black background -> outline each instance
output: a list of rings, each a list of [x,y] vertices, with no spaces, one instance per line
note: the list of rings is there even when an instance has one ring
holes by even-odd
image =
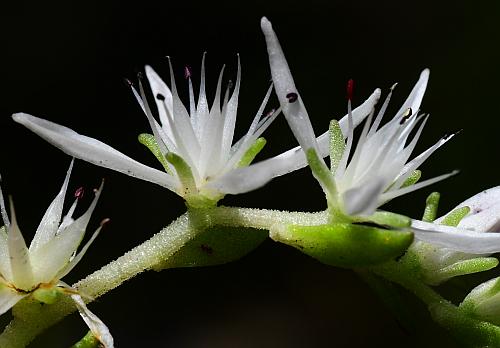
[[[146,64],[151,64],[167,79],[166,54],[172,57],[181,90],[183,66],[190,65],[197,81],[202,53],[207,50],[208,91],[213,93],[220,66],[226,63],[233,78],[237,52],[241,55],[243,71],[237,131],[241,135],[247,128],[264,95],[270,79],[264,40],[258,22],[263,14],[273,22],[318,135],[325,129],[330,119],[345,114],[345,82],[352,77],[356,82],[355,101],[360,102],[376,87],[387,88],[399,81],[391,109],[396,112],[424,67],[431,67],[431,78],[422,109],[432,115],[417,149],[421,151],[448,132],[463,129],[462,133],[438,152],[422,167],[425,178],[460,168],[461,175],[392,202],[387,208],[416,217],[420,216],[426,196],[435,189],[442,191],[442,213],[478,191],[498,184],[499,70],[499,7],[495,2],[433,1],[258,1],[250,2],[151,1],[130,3],[115,1],[19,2],[1,5],[0,26],[2,92],[0,96],[1,168],[5,190],[14,197],[20,226],[29,241],[41,217],[62,183],[70,158],[11,120],[11,113],[24,111],[56,122],[103,141],[141,162],[158,167],[155,159],[135,139],[139,133],[149,131],[147,121],[122,79],[131,78]],[[89,307],[108,324],[119,347],[274,347],[452,346],[456,344],[430,320],[418,302],[409,305],[418,327],[414,333],[404,330],[364,283],[353,272],[325,266],[288,247],[267,241],[253,253],[232,264],[202,269],[182,269],[145,273],[110,293]],[[78,161],[73,172],[70,189],[95,187],[103,176],[108,181],[89,231],[105,216],[112,220],[80,264],[65,280],[71,284],[153,235],[185,210],[181,198],[155,185]],[[313,211],[325,208],[323,195],[308,170],[300,170],[251,193],[224,199],[226,205]],[[87,331],[83,323],[75,314],[33,342],[32,347],[67,347]],[[283,119],[279,118],[265,134],[269,144],[259,156],[260,160],[296,145]],[[89,203],[91,194],[87,194],[80,211]]]

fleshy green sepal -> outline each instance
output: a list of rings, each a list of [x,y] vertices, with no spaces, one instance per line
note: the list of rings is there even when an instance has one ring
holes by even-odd
[[[451,226],[456,227],[465,216],[470,212],[470,208],[466,206],[458,208],[457,208],[452,211],[446,215],[443,219],[440,224],[443,225]]]
[[[49,287],[51,288],[40,288],[34,291],[33,293],[33,297],[38,301],[45,304],[52,304],[56,302],[58,297],[60,293],[60,290],[54,287]]]
[[[319,158],[315,149],[311,148],[306,151],[306,157],[309,164],[311,170],[316,178],[320,183],[324,190],[326,192],[330,199],[334,199],[337,193],[336,186],[334,181],[333,176],[330,171],[326,166],[324,162]]]
[[[165,171],[171,174],[172,174],[171,170],[166,159],[162,153],[158,144],[155,138],[152,134],[144,133],[143,133],[138,136],[138,140],[142,145],[146,146],[162,165],[164,167]]]
[[[263,148],[266,144],[267,141],[263,137],[259,137],[248,149],[241,158],[237,165],[237,167],[245,167],[249,165],[250,165],[257,155]]]
[[[421,172],[420,170],[416,170],[412,172],[412,173],[404,182],[401,186],[401,188],[404,188],[413,185],[417,183],[421,177]]]
[[[424,212],[422,219],[422,221],[427,222],[432,222],[436,219],[437,215],[438,208],[440,196],[439,192],[433,192],[428,196],[426,200],[426,204]]]
[[[411,226],[411,218],[406,216],[394,213],[383,211],[376,211],[375,213],[368,217],[367,222],[371,222],[376,224],[381,225],[387,226],[395,228],[403,228]]]
[[[332,174],[336,174],[335,173],[344,153],[345,149],[345,142],[343,134],[339,124],[337,120],[332,120],[329,126],[330,144],[330,169]]]
[[[300,226],[296,225],[278,226],[271,230],[271,239],[294,247],[324,263],[330,265],[349,268],[370,266],[388,261],[402,255],[413,241],[413,234],[407,231],[391,230],[355,224],[339,223],[335,224],[312,226]]]
[[[98,348],[102,347],[102,346],[99,340],[93,335],[91,331],[87,331],[89,332],[79,341],[69,348]]]

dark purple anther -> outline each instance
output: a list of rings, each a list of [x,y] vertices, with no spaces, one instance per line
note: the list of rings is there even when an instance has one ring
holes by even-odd
[[[192,75],[191,69],[187,64],[184,68],[184,75],[185,79],[189,79]]]
[[[350,102],[351,101],[353,97],[354,81],[353,79],[349,79],[347,83],[347,98]]]
[[[294,92],[291,92],[287,94],[286,97],[288,99],[289,103],[294,103],[298,98],[298,94]]]
[[[265,117],[267,117],[265,118],[272,116],[275,112],[276,111],[274,108],[270,110],[266,113]]]
[[[127,85],[127,86],[132,87],[133,85],[132,81],[130,79],[126,78],[124,78],[124,80]]]
[[[166,97],[165,99],[165,96],[159,93],[157,93],[156,97],[158,100],[165,101]]]
[[[75,198],[80,199],[83,197],[84,193],[84,189],[83,187],[79,187],[75,192],[74,194]]]

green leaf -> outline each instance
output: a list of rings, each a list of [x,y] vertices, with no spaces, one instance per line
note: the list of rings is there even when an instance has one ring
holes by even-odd
[[[336,171],[345,150],[345,142],[344,137],[339,124],[337,120],[332,120],[329,125],[330,145],[330,163],[331,173],[335,174]]]
[[[416,170],[412,172],[412,173],[405,181],[401,186],[401,188],[407,187],[413,185],[418,182],[421,176],[421,172],[420,170]]]
[[[102,347],[102,346],[98,339],[93,335],[91,331],[87,331],[89,332],[78,342],[74,344],[71,348],[97,348]]]
[[[261,244],[268,236],[268,232],[264,230],[240,227],[216,226],[207,229],[196,236],[196,238],[190,241],[163,263],[154,268],[157,272],[162,269],[184,267],[196,267],[217,265],[231,262],[239,259],[251,252]]]
[[[457,208],[452,211],[445,216],[441,222],[441,225],[451,226],[456,227],[465,216],[470,212],[470,208],[466,206],[458,208]]]
[[[439,192],[433,192],[428,196],[426,200],[426,204],[424,212],[422,219],[425,222],[432,222],[436,219],[437,215],[438,208],[440,196]]]
[[[343,223],[335,223],[326,225],[310,226],[302,226],[292,225],[277,227],[271,231],[271,237],[275,240],[294,247],[324,263],[330,265],[349,268],[371,266],[394,259],[402,255],[413,241],[413,234],[407,231],[391,230],[355,224]]]
[[[266,142],[265,138],[261,137],[259,137],[249,148],[242,157],[237,165],[237,167],[245,167],[251,164],[251,163],[257,155],[263,148],[266,144]]]
[[[172,174],[167,161],[166,161],[165,157],[162,153],[155,138],[152,134],[144,133],[143,133],[138,136],[138,141],[149,149],[162,165],[167,172],[171,174]]]

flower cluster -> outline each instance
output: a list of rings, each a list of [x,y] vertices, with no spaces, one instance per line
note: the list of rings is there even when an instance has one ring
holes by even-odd
[[[179,97],[170,59],[170,88],[149,65],[145,67],[145,75],[155,101],[156,110],[150,105],[141,75],[137,84],[129,82],[132,91],[147,118],[152,134],[139,134],[139,140],[157,157],[163,171],[143,165],[100,141],[77,133],[71,129],[25,113],[14,114],[13,119],[70,155],[162,186],[183,197],[194,216],[198,213],[212,223],[209,214],[216,211],[218,201],[228,194],[240,194],[260,187],[276,177],[309,165],[325,193],[328,206],[326,213],[306,225],[299,218],[283,222],[267,217],[267,227],[273,239],[298,247],[305,253],[325,263],[343,267],[366,268],[390,264],[412,272],[416,279],[426,285],[437,285],[453,277],[492,269],[499,261],[491,255],[500,249],[500,217],[500,187],[489,189],[466,200],[445,216],[436,219],[438,193],[429,196],[424,217],[420,220],[378,210],[385,202],[453,176],[455,171],[419,182],[421,174],[418,168],[438,149],[454,136],[445,136],[417,156],[411,158],[429,117],[419,111],[429,78],[429,69],[424,70],[404,103],[389,121],[384,119],[395,85],[391,89],[378,111],[375,107],[380,97],[380,89],[376,89],[362,104],[352,109],[353,80],[348,81],[347,114],[338,121],[332,119],[328,131],[317,137],[273,27],[266,18],[262,18],[261,27],[265,37],[273,81],[244,136],[234,141],[241,77],[239,56],[235,86],[229,84],[223,93],[223,67],[219,75],[214,99],[209,107],[206,90],[205,55],[202,60],[199,93],[196,101],[190,69],[186,68],[185,73],[189,89],[189,101],[186,107]],[[28,249],[18,227],[12,203],[9,219],[0,189],[1,214],[5,225],[0,232],[0,314],[4,313],[21,300],[28,297],[44,303],[54,303],[59,295],[69,295],[93,334],[105,347],[113,347],[113,339],[104,323],[88,310],[78,290],[61,281],[79,262],[101,229],[102,224],[83,247],[77,252],[102,188],[95,191],[95,198],[86,213],[76,220],[72,218],[79,195],[64,218],[62,212],[73,161],[61,190],[47,210]],[[496,278],[475,287],[457,309],[474,319],[500,325],[500,281]],[[300,146],[258,163],[251,163],[266,143],[261,136],[282,112]],[[279,109],[266,110],[273,88],[279,101]],[[354,140],[355,128],[364,122],[359,138]],[[329,155],[330,169],[323,159]],[[387,269],[377,269],[382,274],[387,274]],[[402,282],[412,277],[404,275]],[[256,227],[248,223],[244,227]]]

